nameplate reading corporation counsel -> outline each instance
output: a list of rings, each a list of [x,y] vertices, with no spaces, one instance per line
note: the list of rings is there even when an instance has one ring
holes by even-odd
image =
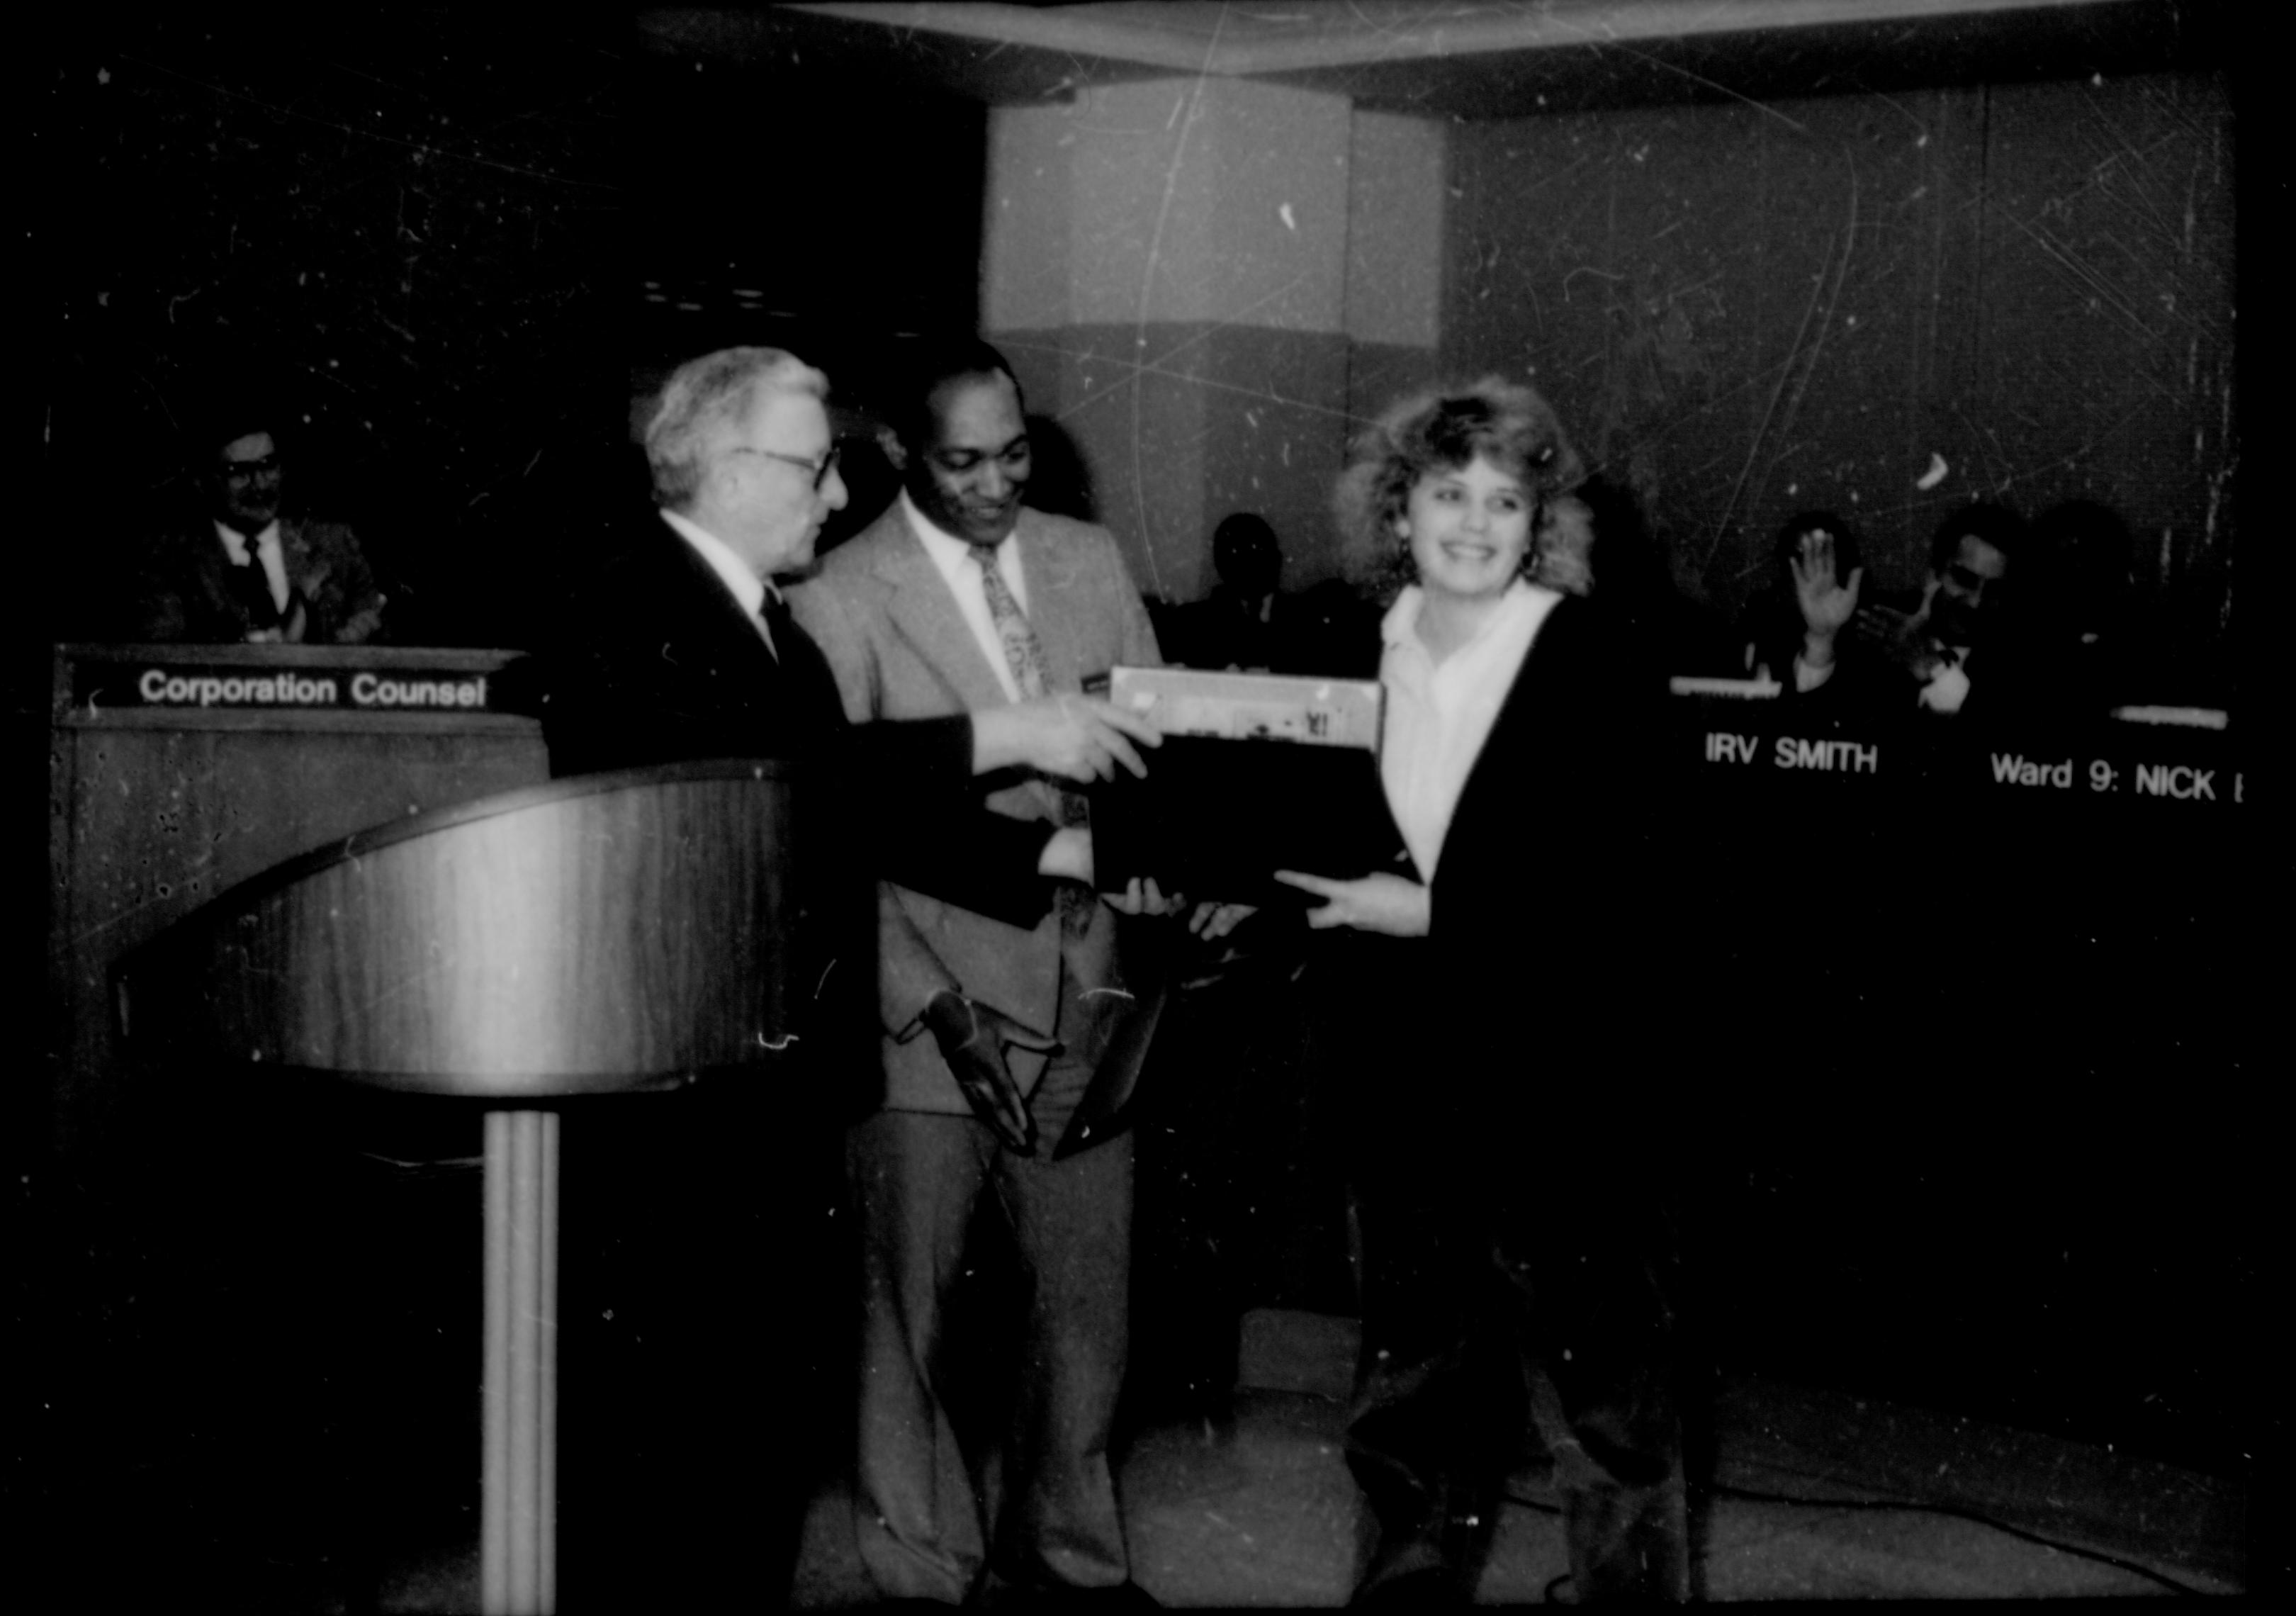
[[[497,711],[491,701],[487,671],[411,666],[364,667],[337,663],[325,666],[234,665],[202,662],[83,660],[74,669],[72,704],[82,710],[135,708],[373,712]]]

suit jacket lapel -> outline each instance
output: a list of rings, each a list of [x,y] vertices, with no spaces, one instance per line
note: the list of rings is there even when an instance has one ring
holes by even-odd
[[[1004,705],[1008,701],[1002,683],[964,617],[955,594],[896,504],[883,520],[893,530],[876,567],[877,575],[892,588],[887,615],[923,660],[949,685],[961,706],[969,710]]]
[[[668,547],[667,562],[676,594],[698,600],[704,597],[712,604],[709,611],[686,614],[698,629],[706,623],[705,652],[710,661],[727,666],[741,682],[738,689],[766,689],[779,677],[779,666],[757,627],[725,583],[691,545],[656,517],[661,544]]]
[[[283,518],[280,522],[281,553],[290,590],[304,592],[308,598],[312,564],[311,550],[301,521]]]
[[[1475,816],[1460,811],[1480,800],[1479,787],[1506,778],[1532,751],[1546,756],[1553,749],[1542,744],[1540,713],[1546,693],[1568,656],[1578,625],[1576,601],[1568,595],[1554,605],[1535,636],[1462,787],[1451,825],[1455,833],[1464,819],[1472,825]],[[1451,850],[1460,843],[1455,835],[1447,834],[1438,874],[1474,864],[1481,857],[1479,851],[1455,861]]]
[[[231,585],[232,563],[211,520],[201,517],[194,529],[186,529],[184,539],[189,554],[193,558],[193,570],[200,596],[209,613],[222,622],[234,625],[234,634],[243,631],[244,612]]]

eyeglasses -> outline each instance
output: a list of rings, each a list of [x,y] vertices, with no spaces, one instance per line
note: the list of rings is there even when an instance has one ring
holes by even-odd
[[[837,468],[840,457],[840,447],[833,444],[818,462],[780,452],[736,445],[731,452],[753,455],[777,461],[800,468],[810,474],[813,488],[817,491],[824,487],[827,479]]]

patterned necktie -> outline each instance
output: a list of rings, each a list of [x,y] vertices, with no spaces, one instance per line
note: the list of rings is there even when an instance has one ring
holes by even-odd
[[[1037,700],[1049,693],[1043,649],[998,567],[996,546],[974,545],[970,557],[980,568],[985,595],[993,626],[1004,647],[1006,661],[1023,700]]]
[[[1042,646],[997,565],[996,546],[974,545],[970,558],[980,567],[992,625],[1004,649],[1007,664],[1023,700],[1037,700],[1049,693],[1046,663]],[[1064,881],[1056,883],[1057,900],[1066,930],[1079,935],[1090,923],[1097,897],[1077,884]],[[1046,783],[1054,799],[1057,822],[1063,826],[1082,826],[1089,822],[1088,802],[1082,793]]]

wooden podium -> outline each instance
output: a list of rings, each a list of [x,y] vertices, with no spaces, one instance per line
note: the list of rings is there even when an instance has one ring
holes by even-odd
[[[717,763],[561,781],[388,824],[278,866],[215,899],[120,962],[117,1005],[124,1035],[205,1076],[328,1079],[485,1101],[485,1245],[481,1597],[487,1612],[545,1612],[555,1609],[559,1120],[550,1102],[567,1095],[673,1087],[709,1072],[771,1073],[791,1045],[789,956],[780,944],[797,917],[789,843],[791,774],[785,765]]]
[[[285,860],[381,823],[545,782],[550,777],[540,726],[516,698],[514,652],[368,646],[68,644],[54,648],[49,736],[48,1055],[53,1075],[45,1130],[50,1149],[84,1172],[111,1156],[127,1084],[114,1042],[107,982],[117,960],[219,894]]]

